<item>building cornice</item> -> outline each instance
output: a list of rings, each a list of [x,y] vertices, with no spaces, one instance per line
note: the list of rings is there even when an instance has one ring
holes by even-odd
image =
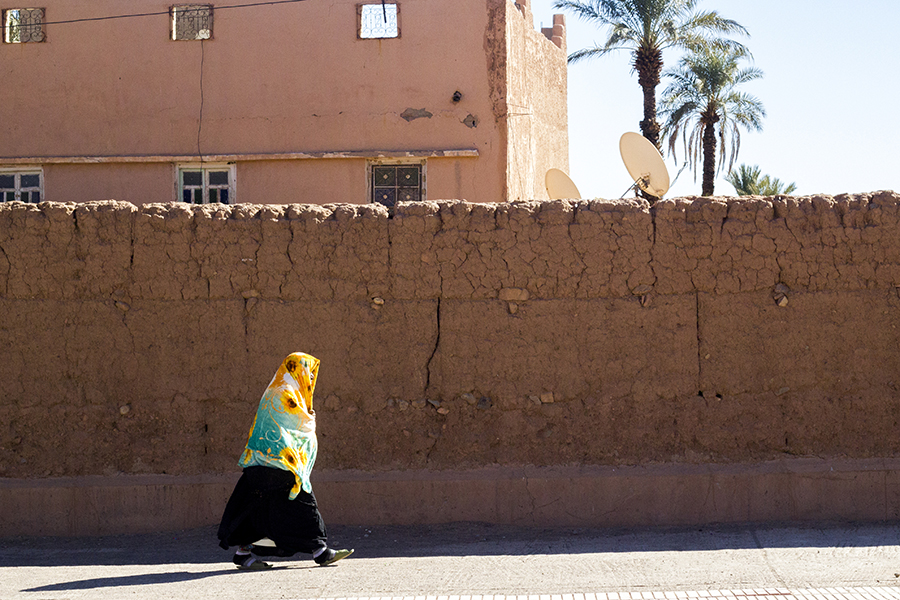
[[[380,150],[268,153],[258,153],[167,155],[63,156],[0,157],[0,165],[65,164],[161,163],[207,162],[237,162],[260,161],[346,159],[388,160],[426,158],[475,158],[479,156],[478,149],[445,149],[441,150],[414,150],[408,151]]]

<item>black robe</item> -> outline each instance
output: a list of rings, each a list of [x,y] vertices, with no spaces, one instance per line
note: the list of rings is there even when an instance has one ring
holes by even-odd
[[[291,556],[299,552],[312,553],[326,547],[326,527],[318,509],[314,495],[301,490],[294,500],[289,500],[289,494],[295,483],[294,475],[288,471],[264,466],[254,466],[245,468],[225,508],[218,532],[221,547],[227,549],[232,546],[247,546],[263,538],[270,538],[277,546],[254,546],[253,553],[260,556]]]

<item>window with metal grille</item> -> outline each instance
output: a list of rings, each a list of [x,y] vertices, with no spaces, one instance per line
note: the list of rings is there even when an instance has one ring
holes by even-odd
[[[44,28],[44,8],[15,8],[2,11],[4,30],[3,43],[25,43],[44,42],[46,38]]]
[[[5,202],[20,201],[28,203],[37,203],[41,201],[42,195],[42,175],[40,171],[30,171],[8,172],[0,171],[0,201]]]
[[[394,3],[379,3],[375,4],[361,4],[357,6],[358,18],[358,38],[363,39],[377,39],[396,38],[400,37],[399,22],[399,5]]]
[[[224,165],[225,166],[197,167],[186,166],[179,168],[179,200],[193,204],[204,204],[215,203],[230,204],[234,203],[234,166]]]
[[[405,202],[420,201],[422,197],[422,164],[377,164],[372,166],[372,202],[382,204],[390,208],[398,202]]]
[[[213,24],[213,7],[209,5],[179,5],[171,7],[171,34],[173,40],[204,40],[212,38]]]

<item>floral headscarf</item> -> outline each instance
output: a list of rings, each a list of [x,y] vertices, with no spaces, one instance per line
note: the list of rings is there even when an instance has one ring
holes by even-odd
[[[306,354],[297,352],[291,354],[284,360],[261,398],[249,435],[248,442],[239,462],[241,467],[265,466],[286,470],[294,474],[296,482],[288,495],[292,501],[302,489],[307,492],[313,491],[309,478],[317,453],[317,441],[315,431],[315,414],[313,408],[313,394],[320,360]]]

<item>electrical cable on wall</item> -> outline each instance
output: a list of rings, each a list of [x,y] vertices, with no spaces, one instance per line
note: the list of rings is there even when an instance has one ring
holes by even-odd
[[[203,163],[203,157],[201,147],[201,139],[203,116],[204,101],[203,78],[203,70],[205,58],[204,41],[202,38],[200,41],[201,54],[199,83],[200,91],[200,103],[198,124],[197,145],[198,154],[201,164]]]

